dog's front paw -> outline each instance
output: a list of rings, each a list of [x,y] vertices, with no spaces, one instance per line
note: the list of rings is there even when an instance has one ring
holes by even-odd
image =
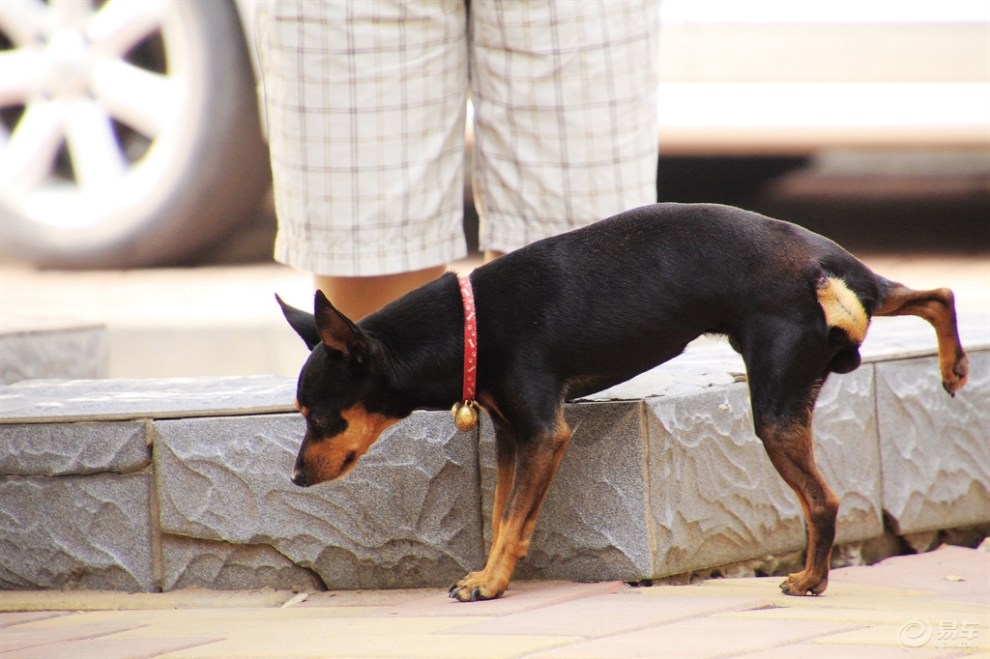
[[[825,591],[828,585],[828,577],[821,578],[810,575],[805,571],[791,574],[779,585],[784,594],[795,596],[819,595]]]
[[[483,571],[471,573],[450,587],[449,596],[462,602],[473,602],[494,599],[502,595],[508,583],[496,583]]]

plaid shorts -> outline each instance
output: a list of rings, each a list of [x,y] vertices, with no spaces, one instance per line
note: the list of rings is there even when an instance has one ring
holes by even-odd
[[[256,17],[257,42],[262,68],[279,229],[275,248],[276,260],[321,275],[368,276],[423,269],[462,257],[466,252],[462,229],[466,103],[470,94],[473,108],[474,161],[472,171],[474,198],[481,220],[481,247],[507,251],[656,199],[656,59],[658,4],[655,0],[518,0],[408,0],[346,1],[278,0],[260,4]]]

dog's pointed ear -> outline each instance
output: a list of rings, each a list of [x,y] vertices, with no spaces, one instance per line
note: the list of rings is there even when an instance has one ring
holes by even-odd
[[[315,321],[320,339],[325,346],[351,356],[361,359],[366,354],[368,347],[367,339],[358,327],[332,305],[321,290],[317,290],[315,296]]]
[[[314,315],[286,304],[277,293],[275,297],[281,309],[283,314],[290,325],[304,341],[308,348],[311,350],[321,342],[321,337],[317,327]]]

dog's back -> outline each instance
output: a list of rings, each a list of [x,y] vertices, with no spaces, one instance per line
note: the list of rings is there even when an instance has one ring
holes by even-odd
[[[737,346],[750,325],[766,314],[787,314],[818,320],[823,335],[829,323],[845,325],[852,344],[861,342],[869,314],[883,294],[883,281],[837,244],[800,227],[728,206],[660,204],[633,210],[509,254],[475,272],[473,279],[479,301],[482,339],[512,345],[528,359],[548,360],[552,370],[586,384],[571,395],[623,380],[679,354],[689,341],[704,333],[725,334]],[[838,301],[858,300],[862,313],[840,318]]]

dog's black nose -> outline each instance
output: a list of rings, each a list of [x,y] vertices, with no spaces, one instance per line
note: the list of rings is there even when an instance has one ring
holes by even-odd
[[[303,487],[307,487],[309,483],[305,472],[297,469],[293,473],[291,479],[292,483],[298,486]]]

